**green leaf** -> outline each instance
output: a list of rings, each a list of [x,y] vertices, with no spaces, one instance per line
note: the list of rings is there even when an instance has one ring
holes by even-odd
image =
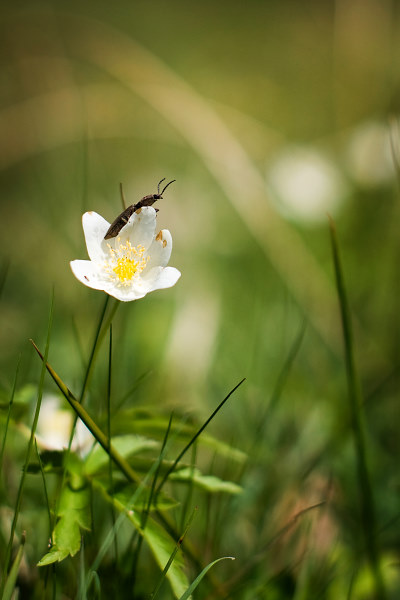
[[[130,428],[143,435],[148,435],[157,438],[162,437],[168,426],[168,419],[159,417],[157,414],[143,415],[143,411],[140,412],[136,411],[125,411],[122,415],[117,415],[113,422],[114,426],[121,428],[129,426]],[[233,447],[210,435],[203,432],[199,438],[198,443],[209,448],[218,455],[229,459],[241,465],[246,462],[247,456],[243,451]],[[172,427],[171,435],[176,436],[177,440],[185,441],[191,439],[196,432],[198,428],[195,426],[187,424],[178,423]]]
[[[233,494],[238,494],[242,492],[242,487],[233,482],[221,480],[219,477],[213,476],[203,475],[199,469],[188,467],[187,468],[181,469],[175,472],[170,475],[170,480],[185,482],[191,482],[200,488],[205,490],[210,493],[223,492]]]
[[[149,516],[146,522],[146,526],[142,534],[161,570],[163,570],[173,552],[175,551],[176,543],[161,526],[161,525]],[[180,598],[187,588],[189,583],[186,575],[184,571],[184,562],[180,550],[176,555],[174,560],[166,574],[166,576],[171,586],[173,593],[176,598]],[[128,518],[139,531],[140,529],[140,516],[136,513],[129,513]]]
[[[120,455],[125,458],[145,450],[157,448],[160,444],[153,440],[137,435],[124,435],[126,436],[113,437],[112,442],[113,446]],[[106,467],[108,464],[110,459],[106,451],[98,444],[88,456],[85,462],[84,470],[86,474],[91,475]]]
[[[123,482],[119,482],[114,487],[112,491],[112,497],[124,505],[127,511],[132,509],[140,511],[147,509],[149,498],[151,492],[149,488],[144,488],[139,495],[134,493],[138,488],[132,484]],[[162,511],[177,507],[180,503],[178,501],[162,492],[157,496],[157,504],[156,508],[153,504],[150,507],[150,511],[154,510],[158,510]]]
[[[86,481],[81,477],[73,475],[63,488],[61,495],[59,509],[59,519],[52,534],[53,545],[50,551],[42,557],[37,566],[42,566],[61,561],[68,556],[73,556],[79,551],[81,543],[81,534],[80,529],[90,529],[91,525],[90,488]]]

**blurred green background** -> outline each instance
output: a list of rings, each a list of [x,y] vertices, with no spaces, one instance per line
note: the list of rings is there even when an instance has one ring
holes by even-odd
[[[398,427],[400,414],[398,398],[400,210],[398,189],[400,16],[397,2],[387,0],[199,2],[125,1],[121,2],[17,2],[1,6],[0,139],[1,246],[3,282],[0,317],[1,387],[9,390],[20,353],[24,382],[37,381],[40,367],[27,338],[44,344],[52,286],[55,291],[55,317],[49,360],[73,389],[82,376],[81,350],[86,357],[103,303],[103,293],[84,288],[71,274],[69,260],[87,258],[80,218],[85,210],[95,210],[111,222],[120,211],[119,182],[130,204],[155,191],[160,178],[177,179],[159,203],[158,223],[172,232],[174,247],[170,263],[182,271],[182,278],[172,290],[156,292],[140,302],[120,306],[115,321],[114,385],[122,395],[139,376],[150,371],[132,400],[135,406],[157,406],[205,417],[242,376],[248,380],[213,424],[213,433],[246,451],[257,449],[253,464],[263,465],[247,491],[246,517],[226,535],[227,552],[253,552],[266,524],[258,521],[275,505],[274,522],[291,514],[293,507],[326,497],[327,481],[333,476],[338,498],[347,490],[348,508],[356,499],[341,332],[328,231],[328,213],[336,222],[354,320],[357,357],[364,392],[382,543],[388,554],[399,551],[398,521],[389,531],[386,526],[399,516]],[[286,359],[303,325],[306,332],[285,386],[276,401],[271,400]],[[99,369],[93,384],[92,399],[103,393],[106,378]],[[330,522],[335,540],[337,524]],[[351,529],[352,516],[343,522]]]

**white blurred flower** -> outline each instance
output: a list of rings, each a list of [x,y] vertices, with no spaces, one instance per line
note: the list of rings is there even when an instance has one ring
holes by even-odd
[[[169,230],[161,230],[156,236],[156,211],[152,206],[146,206],[133,213],[129,220],[116,237],[107,240],[103,239],[110,226],[106,220],[95,212],[88,212],[84,214],[82,220],[87,248],[90,260],[75,260],[70,263],[73,272],[77,279],[87,286],[96,289],[101,290],[122,301],[130,301],[142,298],[148,293],[155,290],[171,287],[177,282],[181,274],[176,268],[167,267],[172,248],[172,238]]]
[[[274,161],[269,169],[267,178],[274,197],[277,210],[285,217],[304,222],[318,223],[327,219],[327,213],[335,214],[347,193],[347,186],[339,171],[329,159],[316,150],[304,147],[294,147],[289,149]]]
[[[61,401],[58,396],[50,395],[45,395],[42,401],[37,430],[37,434],[38,440],[42,447],[51,450],[61,450],[68,447],[69,439],[74,417],[72,412],[61,407]],[[73,450],[80,449],[84,454],[87,453],[93,443],[93,436],[80,419],[78,419],[75,430],[73,441],[71,446]]]

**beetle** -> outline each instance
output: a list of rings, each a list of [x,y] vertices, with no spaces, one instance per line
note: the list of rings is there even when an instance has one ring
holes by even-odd
[[[160,185],[165,179],[164,177],[158,184],[157,189],[157,193],[144,196],[140,201],[127,207],[113,222],[110,226],[104,237],[105,240],[110,239],[117,236],[120,231],[127,223],[132,214],[143,207],[148,206],[152,206],[157,200],[162,199],[162,195],[168,187],[171,184],[177,180],[173,180],[165,185],[160,193]]]

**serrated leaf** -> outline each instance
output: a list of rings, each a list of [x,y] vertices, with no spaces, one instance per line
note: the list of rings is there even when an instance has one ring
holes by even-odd
[[[73,556],[79,551],[81,542],[81,529],[90,529],[91,524],[90,495],[90,488],[86,481],[81,477],[74,475],[65,485],[62,491],[59,508],[59,519],[54,529],[52,537],[53,541],[53,545],[50,551],[44,555],[37,565],[42,566],[61,561],[68,556]]]
[[[238,494],[242,492],[242,487],[233,482],[221,480],[221,479],[215,476],[203,475],[199,469],[190,467],[182,469],[175,472],[170,475],[170,480],[185,482],[193,482],[193,484],[211,493],[222,492],[233,494]]]
[[[159,443],[155,441],[139,435],[127,435],[123,436],[118,436],[112,439],[112,445],[122,457],[127,458],[127,457],[142,451],[158,447]],[[101,469],[107,466],[110,459],[108,453],[99,445],[96,446],[85,461],[84,470],[86,474],[91,475],[97,472]]]
[[[81,542],[81,536],[79,526],[77,521],[71,520],[66,517],[62,517],[58,522],[53,532],[53,536],[54,544],[49,552],[38,562],[38,566],[44,566],[56,562],[60,562],[68,556],[74,556],[79,551]]]

